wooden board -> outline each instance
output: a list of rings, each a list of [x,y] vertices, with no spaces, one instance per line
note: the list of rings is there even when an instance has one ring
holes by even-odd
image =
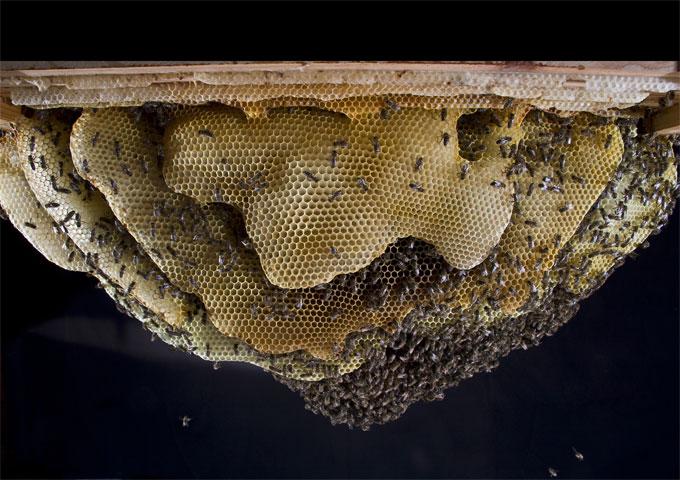
[[[680,103],[675,103],[675,104],[658,112],[652,116],[651,123],[651,131],[659,135],[663,135],[680,134]]]
[[[58,84],[69,77],[91,78],[96,84],[98,76],[142,77],[150,82],[195,82],[192,73],[232,73],[255,72],[284,74],[288,72],[324,72],[328,74],[350,70],[365,72],[393,72],[396,76],[403,72],[460,72],[486,74],[522,73],[541,74],[573,74],[573,78],[567,77],[565,88],[580,89],[585,87],[585,75],[651,78],[670,80],[680,82],[679,62],[665,61],[623,62],[618,61],[564,62],[551,61],[513,62],[439,62],[435,63],[421,62],[122,62],[3,62],[0,72],[0,83],[5,86],[0,89],[0,126],[6,128],[20,116],[20,108],[10,103],[10,90],[17,84],[31,85],[35,82],[51,82]],[[655,92],[650,94],[639,105],[645,107],[657,107],[664,93]],[[667,131],[665,126],[657,131]]]
[[[0,77],[17,76],[21,75],[31,77],[76,75],[149,74],[158,74],[202,72],[211,73],[257,71],[327,71],[340,70],[423,71],[476,72],[482,73],[499,72],[566,73],[601,75],[613,75],[674,78],[680,78],[678,70],[678,62],[670,61],[624,62],[617,61],[583,62],[516,62],[439,62],[435,63],[421,62],[186,62],[182,63],[160,62],[4,62]]]

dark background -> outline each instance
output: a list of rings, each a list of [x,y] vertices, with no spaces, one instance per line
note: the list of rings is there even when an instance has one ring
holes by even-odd
[[[637,260],[628,260],[595,295],[584,301],[577,317],[537,348],[511,353],[492,374],[481,374],[448,391],[445,401],[412,406],[399,421],[363,432],[336,426],[304,409],[302,399],[256,367],[230,363],[215,372],[210,364],[151,339],[138,322],[117,312],[112,301],[83,274],[64,271],[44,260],[7,221],[0,225],[2,276],[2,477],[533,477],[546,477],[549,465],[570,478],[679,478],[679,379],[678,212]],[[585,455],[583,463],[574,460],[572,445]],[[192,416],[189,428],[181,428],[180,416]]]

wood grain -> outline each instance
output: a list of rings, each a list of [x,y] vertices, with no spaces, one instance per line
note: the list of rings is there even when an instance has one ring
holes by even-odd
[[[435,63],[419,62],[224,62],[184,63],[171,64],[164,62],[149,62],[140,65],[140,62],[4,62],[0,77],[23,76],[27,77],[130,74],[184,74],[198,72],[208,73],[262,71],[276,72],[299,71],[336,71],[340,70],[375,71],[422,71],[500,73],[511,72],[521,72],[563,74],[576,73],[580,74],[680,78],[678,70],[678,62],[668,61],[626,62],[613,61],[587,62],[516,62],[439,62]]]
[[[651,123],[651,130],[658,135],[663,135],[680,134],[680,103],[676,103],[670,107],[661,110],[652,116]]]

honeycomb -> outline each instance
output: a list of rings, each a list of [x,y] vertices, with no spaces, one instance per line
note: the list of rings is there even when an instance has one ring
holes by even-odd
[[[498,306],[506,315],[516,312],[534,295],[542,295],[544,278],[553,266],[558,252],[573,235],[585,215],[607,185],[622,157],[623,143],[618,128],[610,122],[603,123],[586,114],[566,119],[546,115],[536,110],[523,124],[525,136],[506,179],[515,186],[515,200],[512,220],[499,242],[492,265],[482,265],[479,270],[482,276],[490,280],[479,285],[477,274],[469,275],[456,289],[454,303],[467,308],[475,300],[491,297],[491,303]],[[486,124],[483,118],[478,124]]]
[[[580,223],[575,234],[566,242],[555,260],[542,296],[534,298],[530,309],[523,313],[508,315],[484,302],[467,309],[456,308],[446,304],[435,305],[407,318],[393,335],[369,355],[363,365],[349,374],[316,382],[295,381],[277,374],[275,378],[302,395],[309,410],[328,417],[333,424],[341,423],[367,430],[373,425],[396,420],[413,402],[444,399],[444,391],[478,372],[489,371],[498,366],[500,359],[515,349],[538,345],[545,336],[550,336],[576,313],[579,301],[600,286],[617,266],[622,265],[626,255],[665,225],[679,195],[678,162],[667,140],[636,136],[634,125],[620,125],[626,150],[610,182]],[[593,240],[591,231],[616,232],[616,238]]]
[[[405,276],[406,264],[397,272],[396,261],[384,262],[381,270],[386,284],[379,287],[385,298],[370,302],[374,308],[364,311],[358,308],[376,287],[367,269],[353,279],[338,278],[331,284],[304,289],[287,290],[275,287],[262,272],[257,255],[246,236],[232,228],[236,220],[233,212],[215,204],[201,206],[189,197],[173,192],[164,186],[158,160],[159,144],[149,124],[136,120],[134,114],[122,110],[108,109],[83,114],[74,126],[71,149],[80,174],[92,182],[106,196],[113,211],[171,281],[184,291],[197,294],[205,304],[210,319],[223,334],[241,339],[261,351],[279,353],[304,350],[321,359],[336,357],[348,333],[401,320],[413,306],[418,292],[411,291],[399,298],[387,298],[387,292]],[[422,276],[432,275],[423,267]]]
[[[87,270],[84,260],[71,241],[62,232],[53,230],[53,221],[39,202],[26,181],[21,169],[12,160],[17,161],[14,145],[7,136],[0,144],[0,206],[4,211],[10,221],[28,240],[36,249],[48,259],[64,269],[83,272]],[[35,160],[34,165],[39,162]]]
[[[369,264],[397,239],[412,236],[432,244],[454,268],[468,269],[480,263],[498,241],[508,222],[512,208],[511,188],[493,188],[492,183],[501,177],[510,160],[501,158],[495,139],[506,135],[517,141],[521,138],[520,121],[511,129],[497,127],[483,155],[471,165],[464,181],[459,174],[464,160],[457,153],[456,124],[462,110],[449,110],[444,120],[438,111],[400,108],[395,102],[390,109],[357,116],[351,121],[343,116],[316,110],[278,110],[261,120],[249,120],[234,110],[206,111],[179,116],[168,128],[165,141],[167,159],[164,172],[169,187],[203,203],[214,202],[236,206],[244,215],[246,226],[267,277],[275,285],[290,289],[310,287],[329,281],[339,274],[352,273]],[[199,170],[202,176],[188,174]]]
[[[580,295],[593,291],[605,279],[593,272],[610,272],[640,245],[644,245],[648,236],[659,232],[661,227],[667,222],[677,192],[677,162],[670,144],[648,137],[637,138],[634,130],[630,129],[628,136],[629,145],[625,152],[621,163],[604,191],[585,217],[571,244],[568,257],[569,273],[562,280],[565,289]]]
[[[354,358],[338,364],[326,365],[302,351],[286,356],[263,355],[236,339],[226,337],[209,322],[204,308],[171,284],[115,217],[99,192],[77,174],[68,147],[71,131],[70,124],[55,116],[43,118],[26,119],[19,128],[15,145],[9,142],[3,143],[2,180],[9,179],[0,192],[1,204],[10,216],[30,214],[36,228],[20,229],[46,257],[58,264],[64,263],[65,268],[83,268],[100,280],[107,293],[126,311],[143,322],[146,327],[167,343],[215,362],[235,360],[249,362],[275,372],[285,372],[293,378],[317,379],[348,372],[359,366]],[[12,146],[16,146],[16,157],[24,162],[20,167],[6,163]],[[24,185],[30,186],[28,193],[42,201],[39,209],[34,200],[26,204]],[[62,250],[63,236],[69,251]],[[71,251],[79,252],[69,262]],[[29,158],[34,159],[32,168]]]
[[[140,320],[153,337],[212,362],[243,361],[258,365],[302,395],[310,409],[340,423],[363,428],[395,419],[414,401],[441,399],[444,389],[480,371],[490,370],[511,350],[537,344],[575,314],[579,300],[593,292],[622,261],[665,224],[678,196],[677,163],[669,142],[636,133],[635,118],[614,120],[583,113],[556,115],[492,96],[420,97],[408,93],[366,96],[340,94],[336,87],[292,99],[275,89],[233,86],[232,105],[193,106],[149,104],[137,109],[120,108],[36,114],[19,124],[16,134],[0,138],[0,204],[15,226],[52,262],[94,275],[122,311]]]

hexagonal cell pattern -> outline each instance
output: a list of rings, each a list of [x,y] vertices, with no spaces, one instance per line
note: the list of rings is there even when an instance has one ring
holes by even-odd
[[[67,267],[86,269],[97,278],[123,311],[137,318],[163,341],[211,361],[245,360],[285,377],[315,381],[352,372],[382,347],[405,317],[437,335],[442,326],[469,321],[481,327],[507,323],[542,308],[557,290],[586,296],[637,246],[666,222],[677,189],[677,163],[667,142],[636,136],[634,126],[587,115],[560,117],[535,111],[526,116],[526,106],[487,110],[483,103],[442,107],[439,99],[399,96],[310,101],[303,99],[243,100],[243,112],[224,108],[171,106],[166,113],[175,117],[165,138],[138,110],[110,109],[84,113],[71,133],[70,124],[43,115],[20,125],[15,156],[5,138],[0,144],[0,202],[18,229],[50,259]],[[471,185],[495,164],[494,174],[468,192],[477,209],[488,210],[487,191],[507,196],[511,210],[495,244],[479,247],[480,265],[451,263],[451,224],[464,221],[443,215],[453,195],[453,209],[465,204],[451,183]],[[375,251],[369,246],[347,247],[357,236],[376,237],[390,233]],[[306,288],[282,288],[274,284],[277,276],[310,281]],[[464,240],[484,243],[486,225],[468,219],[475,226]],[[263,268],[263,245],[271,243],[270,267]],[[341,213],[314,207],[322,197]],[[186,195],[167,187],[163,166],[178,190],[186,189]],[[259,234],[248,223],[248,210],[261,229]],[[410,195],[423,201],[411,205],[400,198]],[[172,170],[178,158],[184,158],[183,170]],[[330,244],[323,256],[311,250]],[[429,197],[429,185],[444,192]],[[412,227],[395,234],[394,225]],[[306,193],[319,187],[318,198]],[[322,270],[321,279],[309,279]]]
[[[619,130],[614,124],[602,121],[586,114],[564,120],[535,111],[525,119],[522,129],[526,132],[506,176],[506,181],[515,187],[515,205],[511,223],[505,231],[491,261],[482,265],[460,285],[454,293],[454,303],[466,308],[472,303],[485,300],[501,309],[504,314],[514,314],[534,296],[542,294],[547,273],[553,266],[558,252],[571,238],[585,215],[607,185],[622,158],[623,144]],[[479,274],[490,282],[479,282]]]
[[[0,141],[0,205],[12,223],[36,249],[52,262],[67,270],[78,271],[87,271],[84,260],[68,237],[52,228],[52,220],[38,200],[28,184],[20,167],[12,163],[11,156],[16,157],[16,146],[9,136],[5,136]]]
[[[182,292],[166,282],[164,276],[159,276],[156,267],[137,251],[136,242],[121,228],[117,227],[116,220],[102,195],[90,187],[75,171],[69,149],[70,125],[53,118],[44,122],[37,119],[26,120],[18,131],[17,146],[19,162],[27,181],[38,200],[53,219],[53,228],[66,234],[86,256],[86,263],[91,270],[100,271],[107,277],[115,277],[128,288],[128,293],[149,308],[153,308],[170,325],[181,325],[190,307]],[[146,272],[145,276],[138,275],[136,271]],[[135,268],[122,268],[129,264]]]
[[[281,353],[304,350],[319,358],[335,358],[342,349],[344,340],[348,333],[400,321],[418,301],[419,290],[404,281],[410,273],[411,256],[404,252],[399,259],[395,254],[386,254],[382,262],[367,267],[353,277],[342,276],[329,283],[305,289],[281,289],[271,284],[264,275],[257,256],[244,232],[238,228],[239,219],[233,210],[219,205],[200,206],[190,198],[171,191],[163,183],[159,161],[158,136],[147,123],[137,120],[131,112],[116,109],[84,113],[74,127],[71,146],[80,173],[102,191],[114,212],[172,282],[183,291],[196,294],[203,300],[210,319],[223,334],[241,339],[262,352]],[[438,274],[427,265],[434,265],[434,258],[420,254],[423,259],[417,273],[424,279]],[[421,247],[408,241],[404,251],[417,258]]]
[[[243,211],[246,226],[269,281],[283,288],[305,288],[328,282],[337,275],[351,273],[365,267],[397,239],[412,236],[432,244],[454,268],[469,269],[481,262],[500,238],[512,211],[512,190],[500,182],[511,159],[501,156],[497,142],[503,137],[506,149],[521,139],[521,117],[513,127],[491,125],[482,154],[470,164],[458,155],[456,123],[463,110],[433,111],[405,108],[387,99],[382,110],[356,115],[352,121],[341,115],[314,109],[272,110],[265,119],[246,119],[241,112],[227,109],[206,109],[177,117],[168,128],[165,139],[166,154],[165,177],[170,187],[202,202],[228,203]],[[466,175],[460,173],[465,163]]]

